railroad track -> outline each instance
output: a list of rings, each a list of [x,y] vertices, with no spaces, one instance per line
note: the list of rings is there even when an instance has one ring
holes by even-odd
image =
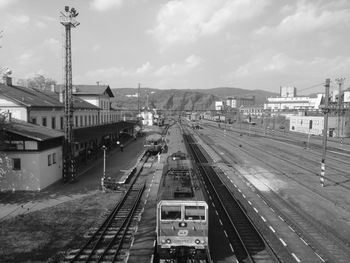
[[[117,262],[119,261],[124,262],[126,251],[129,248],[132,241],[132,235],[138,220],[139,211],[138,211],[141,198],[146,186],[145,182],[141,184],[136,183],[142,169],[138,169],[140,170],[131,178],[130,183],[124,195],[104,220],[102,224],[91,234],[84,246],[79,249],[72,250],[66,258],[64,262]],[[141,167],[148,161],[148,155],[141,161]]]
[[[274,165],[268,162],[263,158],[261,156],[257,156],[256,152],[259,150],[264,153],[268,153],[269,157],[274,157],[276,160],[284,162],[291,166],[293,166],[302,171],[306,172],[311,176],[319,178],[319,173],[314,171],[319,171],[320,167],[320,162],[310,159],[311,152],[309,152],[309,156],[303,156],[307,159],[308,165],[314,164],[313,168],[308,168],[303,165],[299,164],[294,160],[290,158],[284,157],[271,151],[266,148],[261,149],[257,144],[251,144],[246,138],[234,137],[228,133],[225,135],[237,141],[234,143],[231,139],[229,144],[233,144],[243,152],[263,163],[267,166],[277,171],[278,173],[283,175],[303,186],[309,188],[308,186],[304,184],[300,181],[295,179],[293,176],[289,176],[286,172],[282,171]],[[342,177],[338,180],[332,179],[328,175],[326,179],[334,184],[347,190],[350,190],[350,187],[344,185],[339,182],[341,179],[345,181],[349,180],[349,173],[329,163],[327,169],[336,172],[335,176]],[[245,147],[240,147],[240,145],[248,146],[253,148],[256,150],[252,151],[245,150]],[[298,158],[301,156],[296,153],[288,153]],[[327,197],[323,196],[322,197],[327,199]],[[321,192],[317,194],[322,195]]]
[[[118,261],[117,257],[122,253],[124,243],[131,243],[131,239],[132,235],[130,229],[133,228],[137,220],[137,207],[140,202],[142,194],[145,188],[145,184],[141,185],[135,185],[129,188],[129,189],[122,199],[114,208],[102,224],[90,237],[83,247],[77,250],[73,250],[66,258],[65,262],[101,262],[103,261],[114,262]]]
[[[325,259],[330,262],[348,262],[349,254],[345,251],[348,251],[348,247],[343,243],[344,241],[338,239],[335,234],[322,228],[319,224],[315,224],[314,222],[298,211],[290,204],[281,198],[271,187],[266,184],[263,185],[270,189],[270,195],[273,194],[274,198],[266,200],[270,207],[279,212],[279,213],[289,225],[293,227],[298,234],[302,239],[307,241],[309,246],[313,248],[314,251]],[[290,179],[309,190],[309,187],[291,176],[282,171],[256,154],[256,146],[254,146],[245,141],[245,145],[249,145],[250,147],[254,147],[255,151],[247,150],[245,148],[240,148],[241,151],[265,164],[267,166],[275,170],[280,173],[285,174]],[[282,160],[292,165],[308,171],[308,169],[289,160],[281,157],[279,155],[268,153],[277,159]],[[231,153],[225,150],[225,156],[231,156],[229,160],[224,161],[229,163],[235,158]],[[313,192],[321,198],[331,201],[328,197],[318,192]],[[242,139],[238,138],[239,142]]]
[[[188,142],[196,160],[199,164],[199,168],[202,175],[204,175],[204,179],[208,187],[207,189],[215,199],[213,201],[217,210],[219,210],[221,217],[225,224],[225,229],[228,237],[235,251],[235,255],[240,262],[252,262],[256,263],[261,262],[281,262],[277,256],[265,241],[236,200],[217,175],[213,168],[207,165],[207,160],[193,140],[190,136],[185,136]]]

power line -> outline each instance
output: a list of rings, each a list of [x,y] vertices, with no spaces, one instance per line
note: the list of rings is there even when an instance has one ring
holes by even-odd
[[[321,83],[315,84],[311,86],[301,89],[298,90],[300,91],[298,92],[307,90],[320,86],[321,87],[326,83],[323,82]]]

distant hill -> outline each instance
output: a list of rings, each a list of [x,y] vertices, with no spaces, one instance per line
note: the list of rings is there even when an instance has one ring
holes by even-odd
[[[156,108],[162,110],[214,110],[215,101],[225,99],[228,97],[248,97],[255,96],[256,105],[261,105],[265,102],[267,97],[279,95],[278,94],[260,90],[246,90],[237,88],[223,87],[208,89],[198,89],[194,90],[190,89],[185,90],[179,89],[164,90],[144,88],[140,89],[140,106],[145,107],[147,103],[147,93],[148,95],[148,103],[149,107]],[[125,109],[132,109],[136,110],[138,107],[137,88],[121,88],[119,89],[112,89],[113,93],[115,97],[112,104],[114,108]]]

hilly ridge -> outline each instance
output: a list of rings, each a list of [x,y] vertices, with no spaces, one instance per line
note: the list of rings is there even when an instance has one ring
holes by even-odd
[[[190,89],[178,89],[164,90],[145,88],[140,89],[140,101],[137,96],[138,88],[127,88],[111,89],[115,97],[113,101],[112,106],[117,109],[127,109],[136,110],[139,102],[141,108],[147,106],[147,94],[148,96],[148,107],[164,110],[214,110],[215,106],[215,101],[219,100],[223,100],[229,97],[250,97],[255,96],[255,101],[256,105],[261,105],[266,101],[266,97],[276,96],[277,94],[261,90],[246,90],[237,88],[225,87],[217,87],[219,88],[207,89],[198,89],[194,90]]]

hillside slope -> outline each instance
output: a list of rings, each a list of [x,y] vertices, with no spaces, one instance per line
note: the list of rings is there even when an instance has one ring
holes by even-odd
[[[256,105],[261,105],[266,101],[266,97],[272,96],[276,96],[277,94],[272,93],[260,90],[247,90],[235,88],[223,87],[218,88],[208,89],[186,90],[174,89],[170,90],[146,89],[140,89],[140,100],[138,100],[137,95],[138,89],[134,88],[128,88],[112,89],[115,96],[113,103],[113,107],[123,109],[132,109],[136,110],[138,107],[138,103],[140,103],[140,107],[145,107],[147,103],[147,94],[148,96],[148,105],[153,108],[164,110],[214,110],[215,101],[225,99],[228,97],[248,97],[255,96]]]

